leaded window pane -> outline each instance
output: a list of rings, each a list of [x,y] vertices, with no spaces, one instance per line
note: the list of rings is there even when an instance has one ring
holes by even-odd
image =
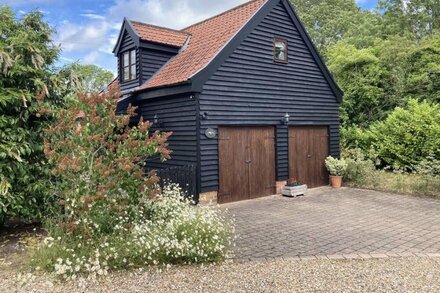
[[[123,67],[128,66],[129,64],[129,53],[127,52],[123,54]]]
[[[124,67],[123,70],[123,79],[125,80],[129,80],[130,77],[129,72],[129,67]]]
[[[130,61],[131,61],[130,65],[136,64],[136,50],[133,50],[129,53],[131,54],[130,57]]]
[[[135,79],[136,77],[136,64],[132,64],[134,65],[131,65],[130,75],[130,79]]]

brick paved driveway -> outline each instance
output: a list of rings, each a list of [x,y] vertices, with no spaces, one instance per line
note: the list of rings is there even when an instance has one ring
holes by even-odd
[[[344,188],[336,190],[326,187],[310,190],[305,197],[289,198],[278,196],[222,205],[235,215],[238,238],[236,242],[236,259],[241,260],[283,257],[326,258],[346,258],[400,256],[418,255],[423,256],[440,256],[440,200],[436,199],[415,197],[365,190]]]

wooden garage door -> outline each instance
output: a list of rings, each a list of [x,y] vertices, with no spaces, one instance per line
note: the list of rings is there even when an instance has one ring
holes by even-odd
[[[306,184],[310,187],[315,187],[328,185],[328,174],[325,165],[325,160],[329,153],[328,146],[328,127],[324,126],[303,126],[299,127],[289,127],[289,177],[294,177],[298,180]]]
[[[275,193],[275,136],[273,127],[220,127],[219,132],[219,190],[218,199],[219,203],[231,202],[270,195]]]

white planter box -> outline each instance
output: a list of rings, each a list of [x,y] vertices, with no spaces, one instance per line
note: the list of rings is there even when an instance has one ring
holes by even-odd
[[[305,185],[295,186],[294,187],[284,186],[282,189],[282,193],[284,196],[295,197],[299,195],[303,195],[306,193],[307,189],[307,185],[303,184]]]

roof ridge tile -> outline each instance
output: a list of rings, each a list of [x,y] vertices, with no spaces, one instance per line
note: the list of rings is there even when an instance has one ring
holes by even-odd
[[[184,28],[180,31],[185,31],[195,26],[199,25],[216,18],[233,11],[237,9],[241,8],[250,4],[253,2],[262,1],[260,0],[251,0],[239,5],[232,8],[222,12],[218,14],[200,21],[190,25],[190,26]]]
[[[130,22],[133,23],[158,29],[168,30],[169,31],[183,34],[190,35],[188,32],[181,30],[173,29],[168,27],[160,26],[148,23],[145,23],[140,21],[129,19]]]

